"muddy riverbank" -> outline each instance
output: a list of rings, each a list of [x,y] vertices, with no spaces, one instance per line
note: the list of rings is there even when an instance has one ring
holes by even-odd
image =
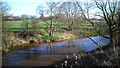
[[[75,34],[67,33],[61,33],[58,37],[54,38],[51,40],[44,40],[44,41],[39,37],[35,36],[31,36],[29,35],[25,37],[23,37],[23,35],[16,34],[12,33],[7,33],[3,34],[4,35],[2,36],[7,38],[3,38],[2,45],[2,51],[5,52],[9,52],[10,49],[17,47],[21,47],[23,44],[25,47],[25,44],[36,43],[40,43],[38,44],[43,43],[59,42],[73,39],[81,38],[80,37],[73,35]],[[25,33],[24,35],[26,35]]]

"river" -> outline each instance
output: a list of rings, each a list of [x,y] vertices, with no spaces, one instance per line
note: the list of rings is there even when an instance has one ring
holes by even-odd
[[[88,52],[92,50],[94,50],[98,48],[99,47],[88,38],[84,38],[82,39],[76,39],[60,42],[47,43],[38,45],[37,46],[33,46],[26,48],[21,48],[16,51],[12,50],[14,51],[8,55],[4,57],[3,56],[2,62],[3,66],[45,66],[53,64],[65,58],[67,56],[65,55],[70,55],[74,53],[79,53]],[[110,43],[110,40],[99,36],[93,36],[95,37],[91,37],[94,41],[98,42],[101,47],[106,45]]]

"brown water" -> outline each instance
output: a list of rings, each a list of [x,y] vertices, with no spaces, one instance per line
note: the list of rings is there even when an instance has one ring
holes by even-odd
[[[70,55],[74,53],[79,53],[88,52],[97,48],[98,48],[96,44],[92,42],[89,38],[86,38],[82,39],[77,39],[66,41],[61,42],[47,43],[35,46],[33,46],[26,48],[21,48],[16,50],[18,51],[14,50],[12,50],[14,51],[5,57],[3,57],[3,66],[45,66],[53,64],[65,58],[67,56],[65,55]],[[99,36],[95,36],[97,37],[90,37],[93,39],[97,42],[102,46],[109,44],[110,40],[109,42],[109,39],[106,39]]]

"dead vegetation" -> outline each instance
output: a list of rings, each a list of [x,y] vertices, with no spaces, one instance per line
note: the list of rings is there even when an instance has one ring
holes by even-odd
[[[109,45],[106,46],[102,48],[104,49],[100,50],[98,49],[87,53],[77,54],[73,54],[72,56],[66,55],[66,59],[65,59],[58,63],[54,64],[56,68],[57,67],[61,67],[59,68],[66,67],[71,67],[78,66],[76,67],[83,66],[109,66],[113,67],[116,66],[120,66],[120,49],[118,46],[115,51],[114,51],[112,47],[107,50],[106,51],[106,47],[111,46]]]

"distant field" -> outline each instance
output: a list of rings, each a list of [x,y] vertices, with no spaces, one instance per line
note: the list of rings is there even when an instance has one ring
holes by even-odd
[[[10,28],[25,28],[25,22],[21,21],[6,21],[5,23],[8,25],[10,25],[9,29]],[[39,26],[43,26],[43,22],[38,22],[37,26],[38,25]],[[32,25],[30,21],[29,24],[30,29],[32,26],[30,25]]]
[[[8,30],[7,31],[13,32],[18,31],[19,32],[20,31],[24,31],[26,29],[25,26],[25,22],[21,21],[7,21],[3,23],[7,23],[5,24],[8,25]],[[89,34],[95,34],[94,27],[92,25],[88,24],[78,24],[77,26],[73,26],[73,28],[77,28],[83,30],[81,31]],[[37,28],[35,29],[44,31],[46,28],[46,26],[50,27],[48,26],[50,22],[49,21],[46,25],[43,21],[38,21],[37,24]],[[106,27],[99,27],[101,28],[97,27],[99,32],[105,33],[108,33],[108,28]],[[32,31],[33,30],[32,25],[30,20],[29,22],[29,31]],[[64,28],[68,26],[62,25],[60,24],[62,23],[57,23],[59,26],[59,28],[63,28],[64,26]],[[60,30],[60,32],[64,32],[66,31]],[[57,24],[55,23],[53,22],[53,24]],[[104,32],[103,31],[104,29]]]
[[[7,21],[5,23],[8,25],[10,25],[9,29],[10,28],[24,28],[26,23],[27,22],[19,21]],[[41,21],[37,22],[37,24],[38,28],[39,26],[44,27],[46,26],[46,23],[42,22],[44,21]],[[29,24],[30,29],[32,26],[32,22],[31,21],[28,22]],[[50,23],[51,22],[47,22],[47,25]],[[59,25],[60,25],[60,23],[56,23]],[[55,23],[53,22],[53,24],[57,24]]]
[[[3,22],[7,25],[8,31],[21,31],[26,29],[25,24],[26,26],[26,23],[22,21],[5,21],[7,22]],[[45,26],[49,27],[49,23],[51,22],[47,22],[47,24],[42,21],[38,22],[37,23],[36,25],[37,25],[36,29],[45,29],[47,27]],[[27,22],[30,24],[28,25],[29,27],[30,32],[32,29],[32,25],[31,21]],[[53,24],[57,24],[55,23],[53,22]],[[60,26],[60,23],[56,23],[59,24]]]
[[[79,24],[75,26],[72,27],[73,29],[74,30],[68,31],[60,28],[67,28],[69,27],[65,25],[61,25],[61,23],[56,23],[60,26],[57,28],[58,30],[56,33],[55,31],[53,36],[49,36],[49,33],[45,30],[46,28],[46,26],[50,27],[48,26],[50,22],[46,22],[48,23],[46,25],[43,21],[39,21],[37,22],[37,26],[36,30],[38,30],[44,34],[42,35],[39,34],[38,37],[40,37],[44,40],[49,40],[54,38],[58,36],[62,33],[66,32],[70,32],[74,33],[75,30],[75,32],[80,30],[81,33],[91,35],[98,35],[95,31],[93,26],[90,24]],[[21,21],[7,21],[5,22],[4,22],[8,27],[7,31],[10,32],[18,32],[25,31],[26,30],[25,26],[25,22]],[[97,27],[98,31],[103,34],[107,34],[108,32],[108,28],[106,27]],[[29,22],[29,31],[33,31],[33,29],[31,25],[32,25],[30,20]],[[53,22],[53,24],[57,24],[55,23]]]

